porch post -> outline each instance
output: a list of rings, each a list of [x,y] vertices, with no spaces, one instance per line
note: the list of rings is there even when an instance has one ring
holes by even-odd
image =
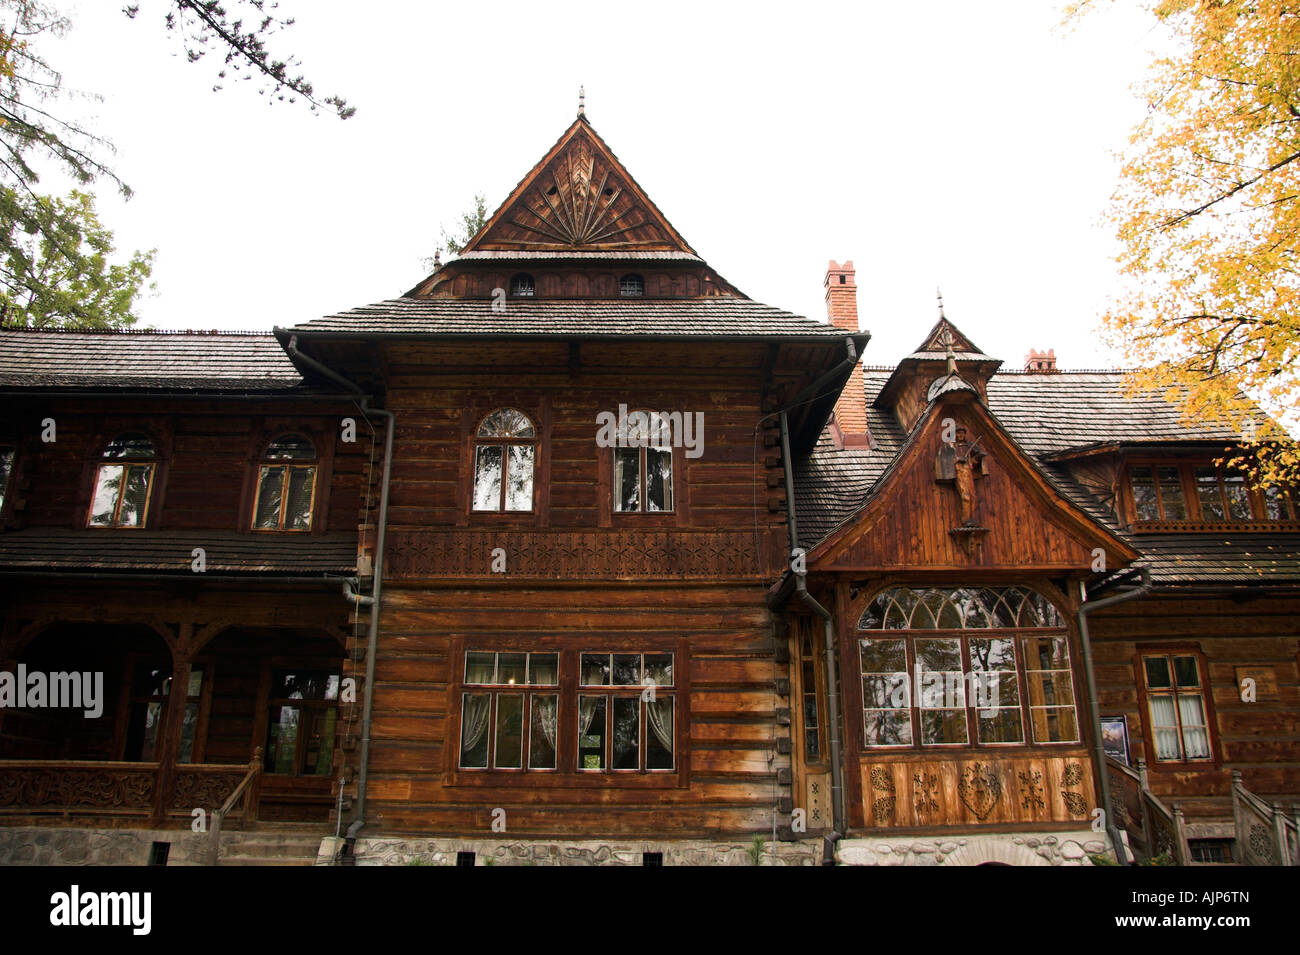
[[[162,749],[159,755],[159,767],[156,779],[152,824],[165,825],[171,805],[185,710],[188,700],[188,688],[192,654],[190,647],[193,630],[192,623],[184,622],[179,625],[179,640],[171,647],[173,676],[167,701],[164,723],[161,728]]]

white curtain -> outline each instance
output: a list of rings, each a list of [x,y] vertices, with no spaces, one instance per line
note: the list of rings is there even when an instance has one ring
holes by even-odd
[[[1174,701],[1172,697],[1164,695],[1151,696],[1149,700],[1156,747],[1157,759],[1176,760],[1181,756]]]
[[[1187,758],[1206,758],[1210,756],[1209,740],[1202,700],[1199,695],[1186,695],[1180,694],[1178,698],[1178,709],[1183,729],[1183,740]]]
[[[462,752],[469,752],[482,740],[487,728],[489,716],[491,699],[490,695],[466,695],[464,701],[462,733]]]
[[[588,731],[593,720],[597,707],[603,698],[599,697],[581,697],[579,705],[579,731],[580,735],[585,735]]]
[[[674,720],[673,701],[672,696],[647,703],[647,711],[650,725],[656,737],[668,752],[673,752],[674,746]]]
[[[557,698],[553,696],[534,697],[533,702],[543,734],[553,751],[556,747],[557,717]]]

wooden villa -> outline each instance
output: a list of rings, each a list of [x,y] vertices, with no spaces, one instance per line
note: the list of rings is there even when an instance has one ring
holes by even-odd
[[[829,265],[826,322],[751,301],[691,249],[581,113],[463,249],[402,297],[262,333],[0,331],[0,666],[27,695],[0,699],[0,862],[707,864],[1086,864],[1093,854],[1278,864],[1300,863],[1300,491],[1251,489],[1213,463],[1237,437],[1207,424],[1188,429],[1161,397],[1125,398],[1122,373],[1057,371],[1051,354],[1008,372],[944,316],[895,367],[864,366],[853,263]],[[55,675],[82,690],[79,705],[49,705]]]

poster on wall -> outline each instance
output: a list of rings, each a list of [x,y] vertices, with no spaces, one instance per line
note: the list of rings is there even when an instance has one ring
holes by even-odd
[[[1104,753],[1118,760],[1126,766],[1130,765],[1129,754],[1129,740],[1125,715],[1100,718],[1102,744]]]

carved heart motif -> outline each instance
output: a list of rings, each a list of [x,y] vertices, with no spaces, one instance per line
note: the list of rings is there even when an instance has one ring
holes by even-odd
[[[1002,790],[1001,782],[994,769],[984,764],[976,763],[964,770],[957,787],[959,796],[965,806],[981,821],[994,809],[1000,798]]]

